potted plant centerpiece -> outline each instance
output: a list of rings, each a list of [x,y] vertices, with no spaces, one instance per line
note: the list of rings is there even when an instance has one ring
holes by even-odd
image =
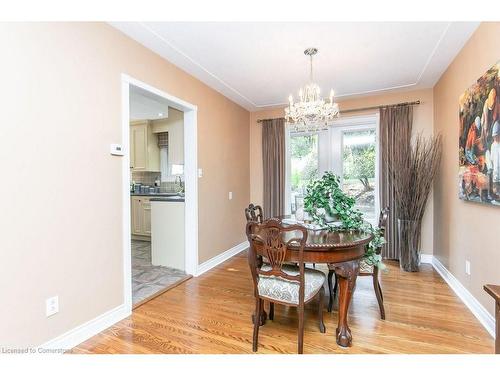
[[[371,233],[374,237],[368,247],[365,257],[365,261],[372,265],[376,265],[381,269],[385,269],[382,260],[381,255],[376,252],[385,242],[378,228],[374,227],[369,223],[364,221],[361,212],[354,207],[355,203],[355,199],[344,193],[340,186],[340,178],[336,175],[330,172],[325,172],[321,178],[311,181],[306,188],[306,194],[304,198],[304,209],[310,216],[315,223],[331,231],[359,230]]]

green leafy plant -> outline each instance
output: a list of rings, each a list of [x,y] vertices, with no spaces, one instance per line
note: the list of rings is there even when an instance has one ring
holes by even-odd
[[[340,178],[331,172],[325,172],[321,178],[311,181],[306,188],[306,194],[304,198],[304,209],[311,217],[314,222],[322,226],[328,227],[330,231],[347,230],[357,230],[369,233],[373,235],[373,239],[368,246],[367,252],[365,254],[365,261],[370,264],[379,266],[380,269],[385,269],[380,255],[376,253],[377,249],[381,247],[385,242],[380,229],[363,220],[362,213],[354,207],[355,203],[355,199],[344,193],[340,186]],[[334,220],[340,221],[342,225],[334,225],[330,223]]]

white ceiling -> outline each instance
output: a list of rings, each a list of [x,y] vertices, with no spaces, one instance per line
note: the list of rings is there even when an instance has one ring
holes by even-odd
[[[130,105],[130,120],[152,120],[156,119],[167,118],[169,109],[167,100],[161,97],[132,85],[130,87],[129,99]]]
[[[286,103],[289,93],[297,94],[298,89],[308,81],[309,61],[302,53],[306,47],[315,47],[320,50],[314,61],[315,80],[322,88],[326,96],[330,88],[334,88],[337,98],[352,97],[386,91],[415,89],[432,87],[480,23],[472,22],[456,22],[354,23],[350,22],[334,23],[277,23],[151,22],[143,23],[126,22],[111,24],[139,42],[249,110],[253,111]]]

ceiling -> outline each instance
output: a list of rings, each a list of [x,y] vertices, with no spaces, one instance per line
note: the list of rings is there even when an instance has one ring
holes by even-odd
[[[164,118],[167,118],[169,109],[167,100],[159,96],[132,85],[130,87],[129,99],[130,105],[130,120],[152,120]]]
[[[326,97],[331,87],[335,90],[337,99],[372,94],[389,91],[428,88],[433,86],[480,23],[473,22],[413,22],[355,23],[351,22],[329,23],[282,23],[150,22],[125,22],[111,24],[142,44],[250,111],[254,111],[285,104],[290,93],[297,97],[298,89],[308,81],[309,61],[303,52],[306,47],[315,47],[320,50],[314,59],[314,79],[322,88]]]

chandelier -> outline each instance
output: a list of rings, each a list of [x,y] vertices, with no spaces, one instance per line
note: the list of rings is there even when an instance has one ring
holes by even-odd
[[[335,118],[339,116],[339,108],[338,104],[334,102],[334,90],[330,91],[329,101],[325,101],[320,95],[320,88],[313,80],[313,66],[312,64],[313,56],[317,54],[318,48],[309,48],[304,51],[305,55],[310,57],[310,82],[304,87],[299,90],[299,102],[294,103],[293,96],[289,95],[289,105],[285,109],[285,117],[287,124],[291,125],[296,132],[306,132],[322,130],[326,129],[330,122]]]

